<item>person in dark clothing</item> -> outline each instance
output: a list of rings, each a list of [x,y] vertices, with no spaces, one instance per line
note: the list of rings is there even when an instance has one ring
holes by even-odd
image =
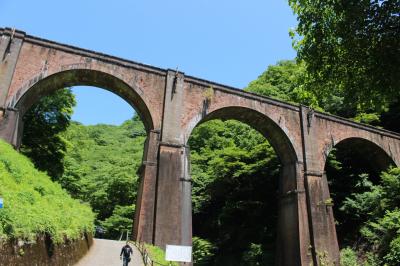
[[[130,256],[133,252],[132,248],[126,243],[127,244],[123,247],[122,247],[120,255],[120,259],[123,259],[123,266],[128,266],[128,263],[131,261]]]

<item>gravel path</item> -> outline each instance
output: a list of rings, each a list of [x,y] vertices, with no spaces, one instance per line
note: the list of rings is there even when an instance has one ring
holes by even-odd
[[[125,241],[119,241],[99,239],[94,239],[93,244],[86,256],[81,259],[75,266],[122,266],[122,262],[119,257],[121,250],[121,248],[125,245]],[[132,243],[131,246],[133,250],[133,254],[130,258],[132,259],[128,266],[144,266],[140,252],[136,248]]]

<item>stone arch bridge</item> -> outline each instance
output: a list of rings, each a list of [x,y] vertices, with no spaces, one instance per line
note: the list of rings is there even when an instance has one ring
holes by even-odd
[[[324,203],[330,198],[327,180],[324,170],[326,157],[335,145],[342,144],[359,151],[361,155],[383,169],[390,165],[400,165],[400,135],[330,115],[314,111],[305,106],[299,106],[264,97],[171,70],[167,70],[31,36],[21,32],[6,28],[0,30],[0,136],[18,148],[23,130],[22,117],[32,104],[51,91],[69,86],[88,85],[104,88],[120,96],[133,106],[144,122],[147,133],[142,165],[140,169],[141,183],[134,222],[134,237],[138,240],[156,244],[162,247],[167,244],[190,245],[192,240],[191,207],[191,189],[187,141],[194,127],[200,123],[213,119],[234,119],[244,122],[261,132],[270,142],[279,156],[282,165],[279,189],[279,215],[278,220],[277,265],[318,265],[318,252],[325,252],[331,260],[337,262],[339,254],[332,207]]]

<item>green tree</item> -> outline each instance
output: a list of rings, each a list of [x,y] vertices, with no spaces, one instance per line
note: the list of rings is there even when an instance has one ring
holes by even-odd
[[[242,123],[230,120],[223,122],[219,120],[213,120],[201,125],[194,130],[189,141],[191,152],[193,187],[192,193],[194,218],[194,235],[204,239],[208,239],[217,250],[212,258],[212,262],[208,261],[207,263],[219,265],[236,265],[239,261],[245,266],[251,253],[244,255],[252,245],[258,246],[262,254],[274,254],[275,230],[277,213],[276,196],[278,178],[280,166],[278,158],[269,143],[261,134]],[[261,256],[251,258],[261,263],[273,263],[273,256]]]
[[[283,60],[274,65],[268,66],[267,70],[260,75],[257,79],[249,83],[249,84],[244,90],[265,96],[288,102],[304,104],[319,109],[321,104],[313,93],[308,91],[305,85],[306,71],[303,63],[298,63],[293,60]]]
[[[307,87],[319,98],[328,98],[331,93],[344,97],[344,105],[348,106],[347,110],[353,110],[348,114],[342,114],[351,117],[358,112],[382,112],[392,100],[400,97],[400,71],[399,67],[400,63],[400,2],[396,0],[334,0],[330,1],[318,0],[309,1],[297,0],[289,0],[290,5],[298,18],[298,26],[291,34],[294,39],[294,46],[297,51],[297,59],[305,63],[307,74]]]
[[[202,239],[198,237],[193,237],[193,259],[194,265],[203,266],[209,265],[212,261],[216,247],[210,242],[204,239]]]
[[[371,251],[376,255],[378,260],[386,265],[399,265],[400,261],[400,172],[400,168],[394,168],[382,173],[380,183],[375,185],[365,177],[359,182],[359,186],[364,187],[364,192],[356,193],[352,193],[344,202],[341,208],[349,217],[358,217],[367,216],[368,218],[363,224],[360,229],[360,233],[364,241],[364,245],[357,245],[358,252],[361,254]],[[361,258],[366,256],[360,256]]]
[[[131,232],[133,219],[135,210],[135,205],[131,206],[117,206],[115,207],[111,216],[100,222],[101,225],[106,231],[105,235],[109,238],[116,239],[120,238],[122,233],[126,233],[126,231]],[[126,234],[123,235],[126,236]]]
[[[54,93],[43,98],[29,109],[23,117],[24,129],[20,151],[32,159],[36,168],[47,172],[54,180],[58,180],[62,176],[64,168],[63,164],[67,143],[60,134],[68,128],[75,103],[75,98],[70,89],[60,89]]]

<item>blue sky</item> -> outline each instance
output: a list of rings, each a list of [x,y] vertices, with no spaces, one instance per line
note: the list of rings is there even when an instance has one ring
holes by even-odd
[[[244,87],[251,81],[255,79],[270,65],[282,59],[293,59],[295,55],[288,33],[289,29],[296,26],[296,20],[286,0],[251,0],[247,1],[237,0],[157,0],[72,0],[64,1],[36,0],[0,0],[0,27],[14,27],[36,36],[112,55],[163,68],[178,68],[187,74],[240,88]],[[119,124],[132,116],[134,110],[119,97],[103,90],[79,87],[74,89],[78,102],[73,119],[86,124],[106,123]],[[104,115],[104,106],[114,106]]]

